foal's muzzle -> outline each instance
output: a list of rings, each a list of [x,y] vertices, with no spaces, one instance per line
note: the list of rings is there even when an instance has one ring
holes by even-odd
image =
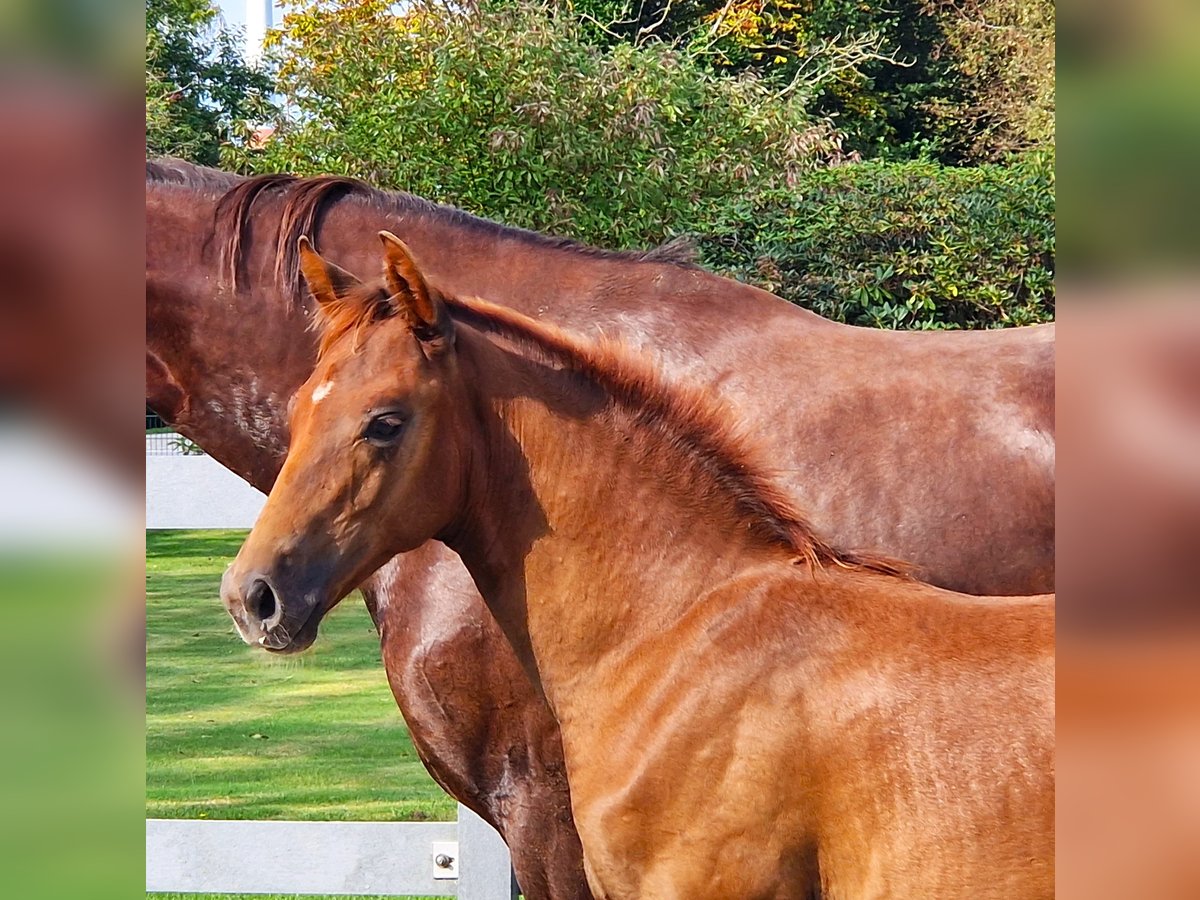
[[[255,573],[244,574],[237,572],[235,566],[227,570],[222,580],[221,598],[245,642],[272,650],[288,649],[293,644],[293,636],[284,622],[284,607],[275,588],[266,576]]]

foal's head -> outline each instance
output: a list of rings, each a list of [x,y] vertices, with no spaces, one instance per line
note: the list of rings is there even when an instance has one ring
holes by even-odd
[[[301,651],[314,641],[321,616],[395,553],[411,550],[439,534],[452,521],[461,491],[465,401],[454,350],[454,325],[442,300],[426,283],[402,241],[382,232],[385,262],[383,282],[368,285],[320,257],[303,238],[300,247],[301,272],[319,306],[322,345],[315,371],[293,398],[289,455],[254,529],[223,579],[221,596],[245,641],[280,651]]]

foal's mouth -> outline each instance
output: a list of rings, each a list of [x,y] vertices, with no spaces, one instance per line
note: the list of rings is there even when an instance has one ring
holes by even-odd
[[[248,645],[281,655],[303,652],[315,642],[326,608],[321,602],[307,603],[307,611],[301,614],[305,617],[299,621],[280,610],[267,617],[267,621],[251,619],[243,607],[230,610],[237,634]]]
[[[311,608],[308,615],[298,627],[288,628],[282,623],[275,628],[262,634],[256,641],[247,641],[253,645],[258,646],[274,654],[285,655],[302,652],[312,646],[318,636],[319,628],[325,612],[322,603],[315,603]]]
[[[316,640],[322,619],[332,606],[321,573],[300,573],[305,577],[297,578],[297,573],[284,571],[283,577],[274,569],[239,569],[235,561],[222,578],[221,599],[234,622],[237,633],[246,644],[274,653],[284,654],[297,653],[308,649]]]

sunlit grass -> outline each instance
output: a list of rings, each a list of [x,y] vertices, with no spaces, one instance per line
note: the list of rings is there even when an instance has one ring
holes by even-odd
[[[148,817],[329,820],[452,820],[456,805],[431,779],[418,759],[386,682],[376,632],[360,600],[351,596],[326,619],[315,647],[299,657],[275,657],[243,645],[218,599],[219,579],[244,538],[244,531],[156,531],[147,533],[146,813]]]
[[[156,531],[147,533],[147,571],[146,816],[162,818],[333,820],[453,820],[456,804],[431,780],[418,759],[386,682],[375,630],[360,600],[352,596],[327,618],[315,647],[299,657],[273,657],[242,644],[218,599],[219,579],[246,535],[239,531]],[[147,894],[155,900],[283,900],[266,895],[191,894]]]

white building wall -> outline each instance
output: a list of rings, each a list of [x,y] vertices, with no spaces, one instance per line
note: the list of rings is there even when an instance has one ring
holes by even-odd
[[[146,529],[160,529],[251,528],[265,502],[265,496],[209,456],[146,456]]]

